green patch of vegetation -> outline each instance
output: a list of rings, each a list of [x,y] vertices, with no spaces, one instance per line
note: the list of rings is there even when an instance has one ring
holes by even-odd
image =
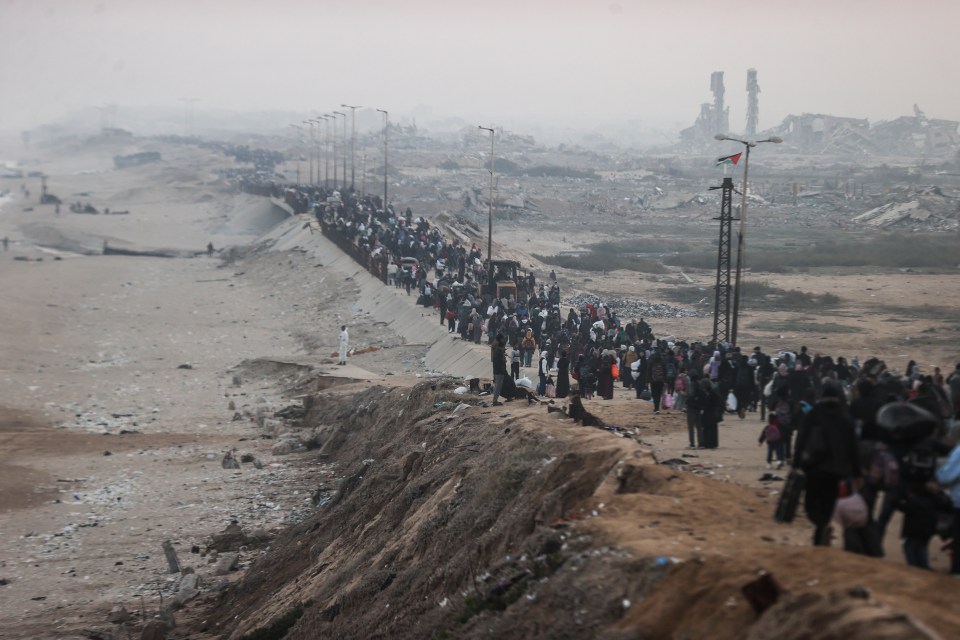
[[[751,323],[750,328],[755,330],[773,332],[829,333],[840,334],[862,333],[863,329],[856,327],[829,322],[823,323],[819,323],[800,320],[787,320],[785,321],[763,321]]]
[[[953,321],[957,319],[960,314],[954,309],[933,305],[925,304],[923,305],[907,307],[892,305],[879,305],[873,308],[877,311],[896,316],[900,318],[917,318],[933,320]]]
[[[259,628],[249,633],[242,636],[241,640],[279,640],[285,637],[287,633],[303,615],[306,607],[313,603],[309,601],[305,603],[298,603],[295,607],[272,622],[268,626]]]
[[[764,281],[745,280],[740,302],[746,307],[777,311],[808,311],[814,309],[820,310],[837,307],[841,302],[841,297],[829,293],[814,294],[794,289],[789,290],[776,287]],[[704,289],[691,287],[673,287],[657,291],[659,297],[687,305],[695,305],[706,296],[711,303],[714,298],[713,288]]]
[[[751,270],[774,273],[823,267],[853,267],[954,269],[958,262],[955,236],[943,234],[890,234],[865,238],[861,236],[845,236],[834,239],[823,239],[805,246],[789,246],[785,241],[782,247],[747,250],[746,264]],[[665,258],[664,262],[669,265],[687,268],[716,269],[716,252],[687,252]]]
[[[685,253],[693,250],[688,242],[677,240],[654,238],[635,238],[630,240],[612,241],[606,241],[589,245],[587,246],[592,252],[606,255],[615,254],[659,254],[679,252]]]
[[[597,253],[592,253],[580,256],[570,256],[566,255],[548,256],[533,254],[535,258],[546,264],[563,268],[586,271],[605,272],[621,269],[645,273],[666,274],[667,270],[660,262],[651,259],[631,257],[624,255],[604,255]]]

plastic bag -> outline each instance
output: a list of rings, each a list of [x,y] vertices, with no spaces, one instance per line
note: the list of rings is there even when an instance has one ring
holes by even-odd
[[[845,528],[860,528],[866,526],[869,518],[868,510],[866,502],[862,496],[858,493],[854,493],[846,497],[838,499],[836,505],[833,518],[839,525]]]
[[[726,406],[727,410],[732,411],[737,411],[737,401],[736,397],[732,391],[728,395],[726,401]]]
[[[663,402],[662,403],[664,408],[669,409],[673,407],[674,403],[674,398],[672,394],[665,394],[663,398]]]
[[[765,386],[763,389],[763,396],[767,398],[771,397],[773,392],[774,379],[771,379]]]
[[[533,384],[530,378],[524,377],[516,381],[516,386],[525,388],[529,390],[533,388]]]

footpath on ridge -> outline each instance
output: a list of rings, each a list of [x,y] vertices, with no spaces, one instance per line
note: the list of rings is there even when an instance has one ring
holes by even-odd
[[[306,251],[320,262],[325,270],[354,283],[359,290],[356,306],[369,313],[373,319],[384,323],[410,345],[421,344],[429,347],[425,364],[428,370],[462,378],[492,377],[488,348],[462,340],[439,323],[439,316],[433,309],[415,305],[415,296],[409,296],[401,289],[385,285],[323,235],[315,225],[315,218],[309,214],[293,215],[283,202],[271,198],[274,205],[279,207],[292,216],[260,238],[260,242],[270,243],[272,249],[279,251],[298,250]]]

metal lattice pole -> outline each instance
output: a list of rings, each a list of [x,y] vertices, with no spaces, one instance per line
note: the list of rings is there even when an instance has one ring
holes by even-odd
[[[732,196],[734,188],[732,177],[725,177],[722,182],[720,224],[715,292],[715,301],[713,331],[713,341],[716,345],[720,340],[730,342],[731,296],[731,258],[732,206]]]

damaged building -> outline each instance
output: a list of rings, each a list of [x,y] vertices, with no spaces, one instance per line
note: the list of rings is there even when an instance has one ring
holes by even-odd
[[[871,128],[871,137],[882,153],[927,157],[941,157],[954,154],[960,145],[960,134],[958,134],[958,122],[944,119],[929,119],[918,106],[914,104],[914,116],[903,116],[890,121],[879,122]]]
[[[683,130],[680,133],[681,140],[684,145],[691,148],[697,148],[708,142],[712,142],[716,134],[729,132],[729,107],[725,107],[724,71],[716,71],[711,74],[710,89],[714,97],[713,103],[702,103],[700,113],[693,126]]]
[[[908,157],[953,159],[960,149],[960,121],[930,118],[915,104],[913,115],[871,124],[868,119],[817,113],[789,114],[779,125],[762,132],[758,132],[759,116],[759,87],[756,68],[747,70],[746,92],[747,96],[745,136],[749,139],[770,136],[782,137],[785,143],[784,149],[803,154],[851,156],[875,156],[894,155]],[[714,135],[729,133],[729,107],[725,106],[724,72],[716,71],[711,74],[710,89],[714,97],[713,103],[702,103],[699,114],[693,125],[680,132],[681,146],[685,151],[704,152],[714,147]]]

